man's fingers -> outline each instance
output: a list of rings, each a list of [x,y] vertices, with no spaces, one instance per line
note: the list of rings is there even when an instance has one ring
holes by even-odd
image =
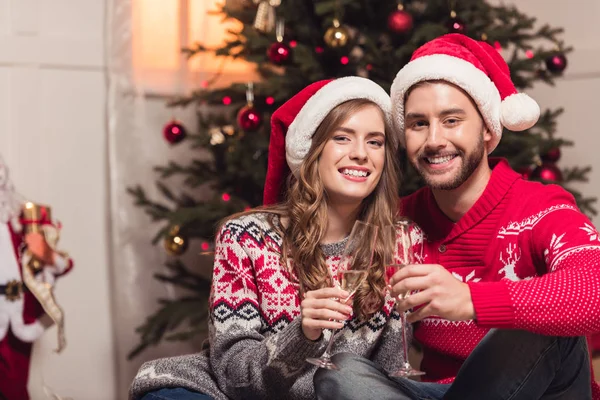
[[[414,293],[407,297],[403,299],[397,300],[397,309],[400,313],[400,311],[406,311],[413,308],[420,306],[424,304],[428,304],[432,299],[432,293],[429,291],[420,292]]]
[[[420,308],[417,310],[407,315],[407,322],[412,323],[422,320],[427,317],[434,315],[432,312],[431,308],[428,304],[427,306]]]
[[[428,264],[409,264],[399,269],[390,279],[390,283],[392,286],[397,283],[401,281],[410,277],[423,276],[427,275],[434,269],[434,265]]]
[[[405,279],[399,282],[392,286],[392,296],[396,298],[401,295],[414,291],[420,291],[427,290],[431,285],[430,279],[428,275],[424,276],[410,277]]]

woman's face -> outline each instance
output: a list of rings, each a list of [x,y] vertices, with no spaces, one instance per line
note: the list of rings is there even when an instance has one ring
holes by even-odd
[[[385,124],[381,110],[376,105],[366,105],[343,121],[341,125],[332,132],[319,158],[318,171],[326,192],[331,203],[360,203],[374,191],[381,177],[385,162]]]

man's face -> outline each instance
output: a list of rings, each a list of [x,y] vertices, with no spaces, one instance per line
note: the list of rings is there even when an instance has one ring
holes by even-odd
[[[474,102],[465,92],[453,85],[442,82],[433,82],[419,85],[412,89],[405,103],[405,128],[406,148],[408,159],[430,187],[441,190],[452,190],[461,186],[472,174],[483,161],[487,162],[486,144],[492,137],[481,117]]]

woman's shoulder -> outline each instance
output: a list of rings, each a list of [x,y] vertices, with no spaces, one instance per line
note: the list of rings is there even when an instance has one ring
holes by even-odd
[[[278,224],[278,217],[276,214],[265,212],[253,212],[240,215],[234,218],[229,219],[223,224],[222,229],[247,229],[252,227],[265,228],[272,228],[274,223]]]
[[[254,212],[241,215],[226,221],[222,226],[219,232],[219,237],[228,236],[234,238],[239,242],[243,237],[250,236],[261,242],[269,237],[278,243],[281,240],[277,230],[279,226],[279,218],[277,214],[266,212]]]

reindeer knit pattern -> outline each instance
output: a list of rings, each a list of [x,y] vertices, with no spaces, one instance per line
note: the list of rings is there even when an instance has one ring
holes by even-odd
[[[572,196],[559,186],[526,181],[510,168],[506,160],[491,159],[492,176],[484,192],[471,209],[456,224],[447,218],[438,207],[430,189],[424,188],[402,200],[403,213],[414,220],[425,234],[423,263],[440,264],[450,271],[455,278],[469,285],[477,320],[456,322],[434,317],[426,318],[415,327],[415,337],[423,346],[422,367],[428,372],[427,381],[451,382],[463,362],[488,331],[493,328],[522,329],[545,335],[560,336],[584,336],[600,331],[600,236],[587,217],[580,212]],[[600,387],[592,380],[593,400],[600,400]]]
[[[282,239],[271,226],[266,214],[256,213],[233,219],[224,225],[217,237],[210,304],[209,349],[199,354],[157,360],[144,364],[133,382],[130,395],[135,400],[145,393],[164,387],[182,387],[207,394],[216,399],[315,399],[313,376],[317,368],[305,361],[307,357],[319,357],[323,352],[331,331],[326,330],[319,341],[309,341],[301,331],[299,284],[295,273],[280,262]],[[399,317],[393,306],[393,300],[388,296],[384,307],[367,321],[352,318],[335,338],[332,353],[351,352],[369,358],[389,371],[399,368],[402,362],[402,338]],[[343,245],[329,244],[321,246],[331,273],[334,277]],[[411,234],[420,254],[423,234],[416,228]]]

